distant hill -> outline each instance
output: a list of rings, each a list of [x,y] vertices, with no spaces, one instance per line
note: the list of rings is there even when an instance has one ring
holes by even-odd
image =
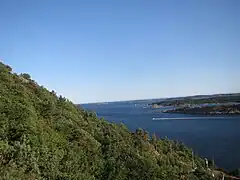
[[[78,108],[71,102],[67,99],[61,96],[57,96],[54,91],[49,91],[44,87],[39,85],[27,74],[17,74],[12,72],[12,68],[0,63],[0,179],[7,180],[32,180],[36,179],[67,180],[125,180],[129,179],[134,180],[151,180],[164,179],[169,180],[182,179],[205,180],[212,179],[210,172],[205,167],[204,160],[197,156],[192,156],[192,151],[186,147],[181,143],[172,141],[167,139],[159,139],[155,135],[151,136],[145,131],[141,129],[137,129],[134,133],[130,132],[123,124],[114,124],[97,118],[95,113],[86,111],[82,108]]]

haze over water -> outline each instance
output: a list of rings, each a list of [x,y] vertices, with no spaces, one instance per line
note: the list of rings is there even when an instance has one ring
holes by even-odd
[[[235,169],[240,167],[240,146],[239,141],[240,137],[240,133],[239,129],[240,125],[240,116],[232,117],[206,117],[177,114],[170,114],[160,113],[159,110],[149,108],[145,108],[146,102],[143,104],[136,101],[131,102],[120,102],[105,104],[87,104],[83,105],[84,108],[95,111],[99,117],[103,117],[107,120],[119,123],[123,122],[130,130],[134,131],[140,127],[146,130],[151,134],[155,132],[157,136],[162,137],[166,136],[171,139],[181,141],[193,149],[195,153],[203,157],[206,157],[210,159],[214,159],[215,163],[220,167],[230,170]]]

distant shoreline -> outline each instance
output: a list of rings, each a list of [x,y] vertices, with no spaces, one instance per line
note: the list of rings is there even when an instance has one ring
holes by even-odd
[[[199,115],[216,116],[240,116],[240,104],[235,104],[237,105],[232,104],[234,105],[224,105],[214,106],[196,107],[184,107],[168,110],[162,112],[164,113],[175,113],[186,114]]]
[[[191,96],[180,98],[172,98],[166,99],[163,101],[153,102],[155,103],[149,104],[153,107],[151,108],[157,108],[173,106],[185,106],[192,107],[201,106],[216,105],[231,104],[240,103],[240,93],[235,93],[237,94],[227,94],[217,95],[201,96],[195,97],[197,96]]]
[[[238,116],[203,116],[201,117],[176,117],[164,118],[158,117],[160,118],[156,117],[153,117],[152,119],[153,121],[164,120],[191,120],[206,119],[221,119],[230,118],[234,118]]]

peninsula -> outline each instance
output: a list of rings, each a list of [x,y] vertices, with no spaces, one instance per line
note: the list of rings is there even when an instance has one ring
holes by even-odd
[[[234,104],[230,105],[224,105],[214,106],[196,107],[185,107],[177,108],[165,111],[162,112],[167,113],[175,113],[188,114],[205,115],[240,115],[240,104]]]
[[[230,104],[228,103],[233,104],[240,103],[240,93],[234,93],[232,94],[224,94],[206,95],[191,96],[176,98],[169,98],[163,101],[161,101],[155,102],[151,104],[153,108],[156,108],[170,106],[186,106],[205,105],[203,106],[209,105],[215,104],[214,105]]]

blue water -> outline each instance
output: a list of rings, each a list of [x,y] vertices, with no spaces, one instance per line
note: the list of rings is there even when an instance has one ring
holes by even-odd
[[[162,113],[157,109],[153,109],[149,107],[146,108],[146,102],[120,102],[105,104],[92,104],[82,105],[84,108],[95,111],[99,117],[103,117],[109,121],[118,123],[123,122],[130,130],[134,131],[140,127],[146,130],[151,134],[154,133],[161,138],[166,136],[171,139],[181,141],[188,146],[193,149],[195,153],[203,157],[206,157],[210,159],[214,159],[215,163],[220,167],[230,170],[240,168],[240,117],[224,117],[214,118],[203,116],[203,117],[180,114],[170,114]],[[169,118],[171,119],[158,120],[158,118]]]

